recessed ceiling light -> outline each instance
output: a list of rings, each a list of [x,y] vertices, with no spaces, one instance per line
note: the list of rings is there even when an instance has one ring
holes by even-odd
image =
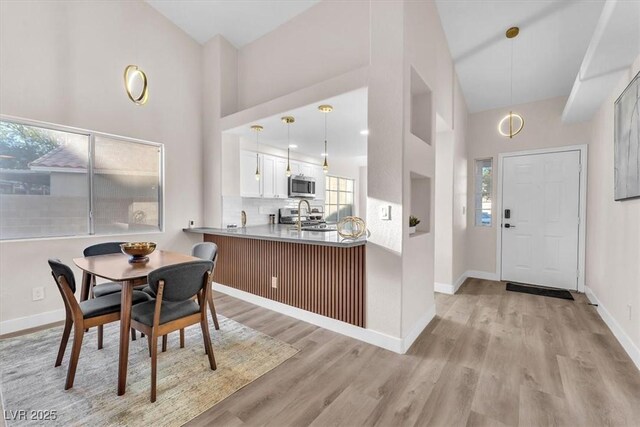
[[[369,135],[369,130],[367,129],[363,129],[365,130],[361,130],[360,133],[362,135]]]
[[[295,144],[289,144],[289,148],[297,148],[299,147]]]
[[[321,153],[321,156],[326,157],[327,155],[327,153]]]

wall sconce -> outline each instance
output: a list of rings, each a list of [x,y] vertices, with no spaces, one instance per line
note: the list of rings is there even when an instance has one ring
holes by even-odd
[[[129,99],[137,105],[144,105],[148,99],[148,81],[145,73],[135,65],[129,65],[125,68],[124,77],[125,88]]]

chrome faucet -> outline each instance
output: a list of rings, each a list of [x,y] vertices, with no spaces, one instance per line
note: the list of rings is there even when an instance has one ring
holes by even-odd
[[[308,214],[311,210],[310,204],[309,204],[308,200],[304,199],[299,200],[298,209],[298,215],[297,228],[299,232],[300,232],[302,228],[301,215],[301,207],[303,202],[306,203],[307,207],[307,212]]]
[[[247,220],[247,216],[245,211],[243,209],[241,212],[241,225],[243,228],[246,227]]]

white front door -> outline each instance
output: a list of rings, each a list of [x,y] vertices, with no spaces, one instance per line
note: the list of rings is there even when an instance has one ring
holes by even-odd
[[[580,182],[580,151],[561,152],[504,157],[503,162],[502,191],[502,280],[560,288],[577,290],[578,278]]]

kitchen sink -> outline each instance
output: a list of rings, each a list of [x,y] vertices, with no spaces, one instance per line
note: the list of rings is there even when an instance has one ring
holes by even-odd
[[[300,230],[307,231],[313,231],[328,232],[337,231],[337,227],[335,225],[331,225],[321,224],[322,225],[304,226]]]

